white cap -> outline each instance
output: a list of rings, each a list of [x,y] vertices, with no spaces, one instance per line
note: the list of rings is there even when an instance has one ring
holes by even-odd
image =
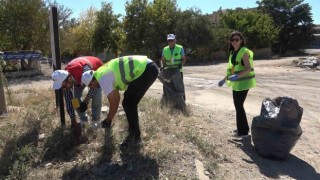
[[[93,78],[93,70],[91,70],[84,72],[82,75],[81,82],[87,86],[88,86]]]
[[[55,90],[60,89],[64,80],[68,77],[69,73],[68,71],[64,70],[57,70],[52,73],[52,78],[54,82],[53,85],[53,89]]]
[[[173,34],[168,34],[167,36],[167,40],[174,40],[175,39],[175,35]]]

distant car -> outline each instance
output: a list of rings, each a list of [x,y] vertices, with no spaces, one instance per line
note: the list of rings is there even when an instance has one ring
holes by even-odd
[[[39,59],[42,65],[43,64],[47,64],[48,62],[48,58],[44,56],[45,57],[42,57]]]

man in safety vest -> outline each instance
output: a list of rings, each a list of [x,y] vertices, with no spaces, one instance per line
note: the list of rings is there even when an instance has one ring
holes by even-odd
[[[141,138],[141,134],[139,126],[138,108],[138,104],[146,92],[154,82],[158,75],[158,68],[156,64],[146,56],[137,56],[134,55],[130,56],[126,56],[113,59],[109,61],[95,71],[88,71],[82,74],[82,83],[92,88],[101,88],[104,93],[107,97],[110,105],[109,112],[106,118],[102,122],[102,128],[109,128],[116,113],[120,102],[120,96],[119,91],[124,91],[124,97],[122,103],[123,108],[126,114],[129,127],[129,135],[122,144],[123,147],[127,147],[130,143],[139,144],[142,142]]]
[[[72,126],[78,125],[77,124],[76,116],[74,110],[76,110],[80,118],[81,125],[88,122],[88,117],[86,113],[88,103],[92,98],[92,114],[91,125],[94,130],[100,126],[101,100],[101,88],[90,88],[86,97],[83,101],[82,98],[82,94],[85,87],[81,82],[82,73],[91,70],[97,70],[103,63],[99,58],[91,56],[82,56],[74,59],[68,63],[64,70],[57,70],[52,73],[53,85],[53,89],[56,90],[63,88],[64,95],[65,99],[67,112],[70,117]]]
[[[168,34],[167,37],[168,46],[164,47],[163,52],[162,50],[161,67],[160,69],[175,68],[179,68],[182,77],[182,81],[177,83],[182,83],[183,88],[184,87],[183,80],[183,65],[185,64],[186,60],[185,52],[183,46],[176,44],[176,38],[174,34]],[[185,91],[183,97],[185,101]]]

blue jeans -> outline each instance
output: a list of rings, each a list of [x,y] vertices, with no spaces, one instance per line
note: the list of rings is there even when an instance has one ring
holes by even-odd
[[[100,121],[101,108],[102,104],[102,97],[101,88],[98,88],[92,99],[92,119],[90,120],[95,121]],[[77,98],[82,102],[82,95],[83,91],[86,86],[82,86],[80,87],[75,87],[74,90],[74,97]],[[88,121],[88,117],[86,112],[82,112],[81,114],[77,108],[76,111],[79,116],[81,121]]]

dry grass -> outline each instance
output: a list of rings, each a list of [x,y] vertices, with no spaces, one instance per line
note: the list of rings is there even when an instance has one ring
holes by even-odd
[[[118,114],[111,129],[94,131],[88,127],[83,128],[83,134],[89,139],[88,143],[76,146],[69,129],[69,125],[65,128],[60,127],[59,112],[55,109],[54,94],[53,90],[31,90],[23,89],[19,91],[7,93],[7,100],[9,112],[7,117],[0,119],[0,179],[198,179],[198,174],[195,164],[195,159],[201,160],[212,179],[214,173],[217,169],[217,158],[215,152],[215,145],[205,136],[204,129],[197,128],[195,119],[191,116],[161,108],[158,100],[144,98],[139,105],[140,126],[144,143],[141,147],[130,147],[126,149],[118,148],[127,134],[127,122],[123,110],[119,109]],[[189,114],[192,114],[192,107],[188,107]],[[66,115],[67,124],[70,122]]]

